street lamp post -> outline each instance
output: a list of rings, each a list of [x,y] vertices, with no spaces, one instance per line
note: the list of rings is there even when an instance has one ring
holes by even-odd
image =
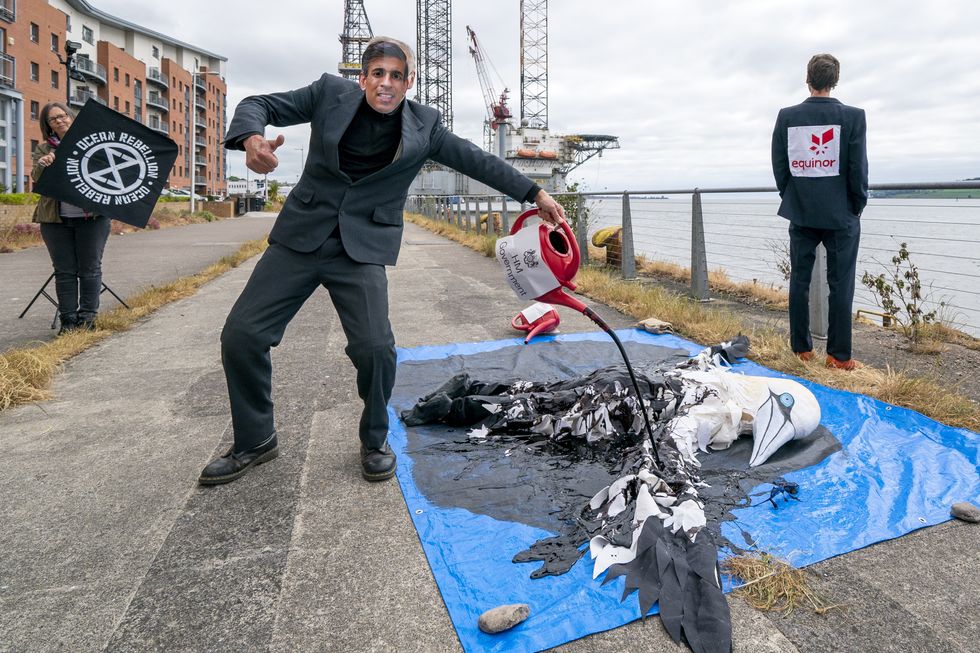
[[[75,55],[81,48],[81,44],[70,40],[66,40],[65,45],[65,50],[66,56],[63,58],[60,53],[55,52],[59,62],[66,67],[65,85],[66,89],[66,102],[70,104],[71,98],[70,80],[78,77],[78,73],[76,72]]]
[[[196,125],[196,84],[197,78],[203,75],[220,75],[219,71],[191,71],[191,128],[190,132],[191,136],[191,145],[190,186],[190,209],[193,214],[196,209],[196,175],[197,157],[196,142],[197,138]]]
[[[302,175],[302,171],[305,166],[305,151],[304,147],[298,147],[293,149],[298,149],[301,153],[301,173]]]

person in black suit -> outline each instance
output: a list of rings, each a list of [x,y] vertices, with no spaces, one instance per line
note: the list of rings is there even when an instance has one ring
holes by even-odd
[[[271,347],[278,345],[288,323],[319,285],[327,288],[348,340],[346,352],[357,370],[357,391],[364,404],[359,426],[362,476],[371,482],[393,477],[397,461],[387,442],[387,407],[395,377],[396,356],[389,318],[385,266],[396,264],[403,228],[403,208],[411,182],[427,159],[445,164],[520,201],[536,203],[544,220],[553,224],[564,219],[564,210],[544,190],[499,158],[454,135],[442,125],[438,110],[404,99],[415,80],[415,61],[409,46],[388,37],[374,37],[365,48],[358,84],[326,73],[304,89],[246,98],[237,106],[224,146],[246,150],[246,167],[262,175],[271,172],[279,165],[274,151],[285,142],[282,134],[270,141],[263,136],[266,125],[311,124],[309,152],[301,178],[288,197],[269,236],[269,245],[228,317],[221,336],[222,361],[228,386],[234,433],[234,447],[205,467],[198,482],[208,485],[232,482],[254,466],[278,456],[271,395]]]
[[[810,59],[807,69],[807,85],[811,95],[803,103],[779,110],[772,138],[772,167],[781,199],[778,214],[789,220],[791,274],[789,293],[790,343],[793,351],[804,361],[811,360],[813,347],[809,327],[809,288],[818,244],[823,243],[827,252],[827,275],[829,290],[829,319],[826,363],[828,367],[850,370],[858,366],[852,357],[851,316],[860,233],[860,216],[868,201],[868,163],[866,147],[866,118],[863,110],[843,104],[829,94],[838,83],[840,64],[831,54],[817,54]]]

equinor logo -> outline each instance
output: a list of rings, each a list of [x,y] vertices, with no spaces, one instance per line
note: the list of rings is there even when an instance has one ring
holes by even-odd
[[[840,125],[810,125],[809,126],[791,127],[787,128],[787,150],[791,175],[799,177],[823,177],[839,175],[840,167],[839,155],[840,149]]]
[[[142,140],[125,132],[101,131],[89,135],[77,142],[66,162],[70,182],[78,192],[88,199],[99,204],[119,206],[139,201],[151,193],[152,189],[147,182],[158,178],[159,167],[153,152]]]
[[[817,155],[823,155],[827,150],[827,144],[834,139],[834,129],[829,129],[821,135],[811,134],[811,141],[813,143],[809,149]]]

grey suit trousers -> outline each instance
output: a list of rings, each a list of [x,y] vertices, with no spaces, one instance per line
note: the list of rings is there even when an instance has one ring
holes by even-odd
[[[328,291],[348,341],[345,352],[356,368],[358,393],[364,404],[359,427],[360,441],[367,448],[381,448],[386,441],[388,426],[387,405],[395,379],[396,355],[388,313],[387,279],[384,265],[357,263],[344,252],[338,228],[318,249],[308,253],[297,252],[279,244],[271,244],[258,263],[227,319],[221,337],[221,353],[230,399],[236,452],[248,450],[265,441],[275,431],[271,387],[271,348],[279,344],[287,325],[318,286],[323,285]]]

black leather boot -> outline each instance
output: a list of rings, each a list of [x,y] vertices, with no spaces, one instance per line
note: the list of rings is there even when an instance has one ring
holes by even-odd
[[[381,481],[391,478],[395,474],[397,466],[396,456],[386,442],[381,449],[366,449],[362,444],[361,451],[362,475],[367,480],[372,482]]]
[[[228,483],[241,477],[252,467],[274,459],[278,456],[277,437],[275,433],[260,445],[246,451],[237,453],[232,449],[206,466],[199,477],[199,483],[203,485],[214,485]]]

